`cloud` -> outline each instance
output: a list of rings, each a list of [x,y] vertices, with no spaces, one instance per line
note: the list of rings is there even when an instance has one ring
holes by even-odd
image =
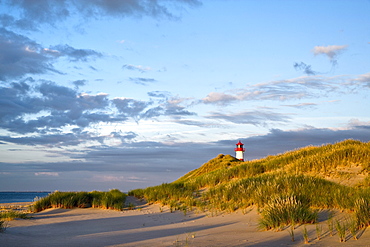
[[[315,103],[300,103],[298,104],[286,105],[282,105],[284,106],[298,108],[303,108],[317,106],[317,104]]]
[[[224,105],[234,103],[239,101],[274,100],[282,101],[296,99],[309,98],[316,97],[330,93],[341,93],[340,88],[341,79],[345,78],[335,77],[334,78],[321,76],[303,76],[295,78],[283,80],[279,80],[256,84],[226,92],[210,92],[206,97],[201,100],[202,103],[209,104],[215,104]]]
[[[93,176],[92,180],[98,182],[109,182],[107,181],[111,182],[112,181],[117,182],[121,182],[126,180],[124,176],[105,175],[96,175],[94,176]]]
[[[172,98],[168,99],[164,102],[160,101],[158,105],[154,105],[154,101],[142,101],[133,99],[125,98],[115,98],[112,102],[117,108],[120,113],[124,116],[133,118],[137,123],[141,119],[148,119],[163,116],[168,116],[177,118],[181,118],[183,116],[196,115],[195,113],[190,111],[186,110],[186,106],[180,106],[186,99],[180,98]]]
[[[81,1],[77,1],[76,4],[77,9],[79,10],[87,16],[91,15],[96,17],[101,16],[113,16],[120,17],[131,16],[131,15],[140,17],[143,16],[150,16],[156,18],[160,18],[164,17],[172,19],[176,18],[169,10],[167,6],[160,3],[164,1],[141,0],[137,1],[113,1],[105,0],[107,1],[93,0],[83,0]],[[200,5],[200,2],[196,0],[175,0],[174,4],[194,6]]]
[[[31,79],[27,79],[16,83],[11,83],[9,87],[0,87],[0,128],[16,133],[22,134],[35,132],[42,133],[50,131],[55,132],[65,126],[74,126],[85,127],[92,123],[125,120],[121,118],[117,119],[103,111],[109,106],[110,102],[107,94],[101,93],[96,95],[80,94],[73,89],[55,84],[54,82],[44,81],[36,82]],[[34,84],[32,86],[28,85],[30,81]]]
[[[239,100],[237,96],[230,95],[230,94],[215,92],[211,92],[203,99],[203,103],[207,104],[211,104],[214,103],[223,105],[226,104]]]
[[[135,121],[139,121],[141,117],[142,114],[145,114],[145,109],[152,104],[151,102],[147,102],[128,98],[114,98],[112,101],[113,103],[121,114],[122,114],[126,117],[130,117],[134,119]]]
[[[185,116],[196,115],[196,113],[188,111],[185,106],[181,106],[181,104],[187,100],[186,98],[178,98],[174,97],[174,98],[169,99],[164,106],[165,110],[164,116],[165,115],[169,116],[178,117]]]
[[[288,122],[290,119],[290,117],[286,116],[286,114],[275,113],[270,111],[249,111],[245,112],[231,114],[227,114],[216,112],[214,112],[210,115],[206,116],[207,118],[214,119],[218,119],[227,121],[238,124],[249,124],[257,126],[267,126],[267,122]]]
[[[158,82],[155,79],[151,78],[144,78],[138,77],[134,78],[130,77],[129,80],[130,81],[136,84],[145,86],[149,84],[147,83],[151,83]]]
[[[102,145],[108,140],[113,138],[122,142],[132,141],[138,135],[131,131],[126,132],[114,131],[109,135],[89,132],[89,128],[94,124],[109,123],[123,123],[131,118],[138,123],[142,119],[154,119],[161,116],[179,119],[185,116],[197,115],[187,110],[187,99],[171,97],[168,92],[152,92],[151,94],[154,100],[145,101],[126,98],[120,98],[108,99],[109,95],[105,93],[91,94],[78,92],[78,88],[71,88],[59,85],[51,81],[40,80],[36,81],[31,78],[26,78],[18,82],[8,83],[8,85],[0,86],[0,129],[8,131],[9,135],[0,135],[0,143],[13,143],[23,145],[40,145],[49,147],[78,145],[82,143],[94,143]],[[75,81],[74,84],[82,85],[85,81]]]
[[[146,93],[149,94],[147,95],[151,97],[162,98],[166,98],[170,97],[171,93],[167,91],[154,91]]]
[[[348,46],[349,45],[330,45],[328,46],[315,46],[312,51],[314,54],[315,55],[321,55],[319,54],[325,55],[329,58],[331,63],[334,65],[338,64],[336,59],[339,54],[345,50]]]
[[[47,147],[57,147],[76,146],[82,143],[96,141],[103,143],[103,138],[94,136],[90,133],[86,132],[82,132],[80,133],[58,133],[56,134],[40,133],[36,136],[22,136],[18,137],[6,136],[0,136],[0,140],[10,143],[18,144],[23,145],[35,146],[39,145]]]
[[[152,70],[150,67],[144,67],[140,65],[134,65],[126,64],[122,66],[122,69],[125,69],[134,71],[138,71],[142,73]]]
[[[370,88],[370,73],[366,73],[366,74],[359,75],[358,77],[352,80],[352,83],[358,85]]]
[[[42,108],[39,107],[40,99],[29,96],[29,92],[31,92],[31,88],[26,81],[21,81],[17,83],[11,83],[9,87],[0,87],[0,116],[1,122],[0,120],[0,125],[3,125],[6,121],[10,121],[19,117],[24,114],[30,114],[39,112]]]
[[[143,178],[135,176],[131,176],[125,177],[127,176],[108,175],[94,175],[90,180],[94,182],[103,182],[101,183],[110,182],[132,182],[136,183],[138,182],[142,182],[146,180],[146,178]]]
[[[38,30],[42,24],[46,24],[54,26],[58,23],[74,17],[76,14],[83,15],[83,22],[92,19],[101,19],[106,17],[121,18],[131,16],[141,18],[139,17],[148,16],[159,19],[163,18],[172,19],[180,18],[172,10],[180,10],[184,7],[196,7],[200,5],[200,1],[196,0],[180,0],[172,1],[171,5],[167,5],[166,1],[139,0],[133,1],[92,0],[66,0],[62,1],[58,0],[39,0],[37,4],[31,1],[3,0],[2,5],[18,8],[19,13],[17,16],[13,16],[6,12],[0,13],[0,23],[5,26],[26,30]],[[173,5],[175,8],[168,8]]]
[[[349,128],[366,129],[370,129],[370,121],[361,121],[358,119],[352,119],[348,122],[348,126]]]
[[[76,49],[67,45],[62,45],[52,46],[50,49],[44,48],[39,44],[26,37],[7,30],[3,28],[0,28],[0,80],[17,79],[26,75],[41,74],[49,72],[61,74],[61,72],[54,68],[53,64],[59,57],[65,57],[73,62],[81,61],[84,62],[88,61],[89,59],[101,57],[102,53],[87,49]]]
[[[59,175],[59,173],[57,172],[38,172],[34,173],[35,175],[36,176],[49,176],[58,177]]]
[[[126,142],[127,140],[131,140],[135,139],[138,135],[137,133],[130,131],[129,132],[115,131],[116,132],[111,132],[110,135],[111,137],[120,139],[122,142]]]
[[[53,66],[51,62],[54,60],[54,57],[48,54],[43,52],[42,48],[40,45],[24,36],[14,33],[3,28],[0,28],[0,80],[3,80],[21,77],[27,74],[38,74],[42,73],[51,72],[60,73]]]
[[[315,75],[318,73],[316,72],[311,69],[311,65],[308,65],[302,62],[299,63],[295,62],[297,63],[293,63],[295,64],[293,65],[296,70],[303,70],[303,72],[307,75]]]
[[[13,27],[21,29],[30,30],[37,30],[40,23],[47,23],[52,25],[59,21],[63,20],[70,16],[70,12],[66,1],[50,0],[40,0],[36,5],[34,2],[28,1],[4,0],[1,4],[7,5],[11,7],[17,7],[20,11],[18,18],[12,16],[7,13],[0,15],[2,24],[9,27]]]
[[[78,88],[82,86],[86,85],[87,81],[88,80],[78,80],[71,82],[76,86],[74,87]]]
[[[89,60],[89,58],[98,58],[103,56],[102,54],[93,50],[89,49],[76,49],[68,45],[59,45],[55,46],[52,46],[51,48],[53,52],[52,54],[57,57],[64,56],[68,58],[71,62],[81,61],[85,62]],[[50,54],[50,49],[44,49],[45,52]]]

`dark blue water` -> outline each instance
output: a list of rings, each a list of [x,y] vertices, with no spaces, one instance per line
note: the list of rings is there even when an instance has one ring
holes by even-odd
[[[5,203],[24,202],[33,202],[36,197],[44,197],[51,193],[52,192],[0,192],[0,203]]]

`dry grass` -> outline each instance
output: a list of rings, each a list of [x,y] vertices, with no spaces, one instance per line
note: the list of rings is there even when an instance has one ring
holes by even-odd
[[[274,199],[280,197],[293,196],[305,205],[308,211],[312,208],[335,209],[354,211],[357,218],[358,227],[366,227],[370,221],[370,216],[364,208],[357,205],[360,200],[370,200],[370,179],[369,175],[370,169],[370,143],[365,143],[353,140],[347,140],[342,142],[315,147],[311,146],[258,160],[242,162],[229,155],[220,155],[172,183],[130,191],[129,194],[146,199],[150,202],[159,202],[163,205],[167,205],[173,210],[180,210],[197,208],[202,211],[207,210],[214,212],[232,212],[239,209],[245,209],[255,204],[262,210],[262,217],[266,217],[268,209]],[[282,225],[287,223],[281,220]]]

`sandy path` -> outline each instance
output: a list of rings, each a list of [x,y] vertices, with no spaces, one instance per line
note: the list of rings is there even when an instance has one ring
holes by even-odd
[[[325,222],[321,222],[325,234],[320,241],[316,239],[315,226],[307,226],[311,243],[303,244],[302,226],[295,230],[295,242],[292,242],[288,231],[273,232],[257,231],[258,214],[255,209],[245,215],[240,212],[215,216],[211,216],[204,213],[198,214],[192,212],[185,215],[181,212],[171,213],[168,208],[162,208],[158,205],[140,205],[139,209],[121,212],[117,211],[86,208],[88,209],[49,209],[39,213],[33,214],[33,218],[29,220],[15,220],[9,222],[9,227],[4,233],[0,234],[0,246],[126,246],[310,246],[370,246],[370,235],[368,230],[363,233],[358,241],[348,238],[346,243],[339,243],[338,236],[329,236],[327,232],[327,226]]]

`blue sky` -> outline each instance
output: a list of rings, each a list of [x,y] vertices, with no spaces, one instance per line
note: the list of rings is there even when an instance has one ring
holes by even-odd
[[[369,92],[370,88],[370,2],[365,0],[349,1],[256,1],[138,0],[134,1],[94,0],[49,0],[25,1],[0,0],[0,190],[105,190],[116,188],[126,191],[172,181],[221,153],[235,155],[233,150],[239,139],[245,144],[247,161],[305,146],[333,143],[350,138],[370,142]]]

